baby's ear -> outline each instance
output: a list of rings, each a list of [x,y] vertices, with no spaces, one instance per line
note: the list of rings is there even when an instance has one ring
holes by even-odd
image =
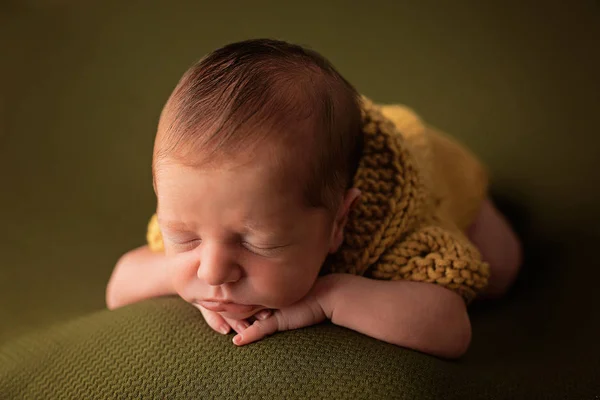
[[[355,207],[360,197],[361,193],[359,189],[355,188],[351,188],[345,193],[344,199],[336,216],[332,233],[329,252],[334,253],[337,251],[343,242],[344,238],[344,229],[348,221],[349,214],[353,207]]]

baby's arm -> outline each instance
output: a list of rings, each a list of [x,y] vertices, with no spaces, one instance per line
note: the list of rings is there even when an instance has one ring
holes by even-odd
[[[145,299],[166,295],[176,294],[176,290],[172,287],[171,278],[168,274],[168,269],[165,262],[165,254],[162,252],[152,252],[148,246],[143,246],[130,251],[122,256],[117,263],[114,269],[106,289],[106,304],[110,310]]]
[[[328,294],[323,297],[324,309],[328,317],[334,323],[387,342],[442,357],[455,358],[462,356],[468,348],[471,340],[471,327],[465,302],[458,294],[436,284],[407,281],[384,281],[346,274],[335,274],[336,278]]]
[[[261,339],[278,331],[283,331],[310,326],[329,318],[334,323],[383,341],[427,353],[447,358],[458,358],[466,352],[471,340],[471,327],[464,300],[458,294],[435,284],[401,280],[395,281],[377,280],[354,275],[333,273],[318,278],[312,290],[305,298],[287,307],[273,311],[270,316],[265,316],[239,332],[232,341],[237,345],[245,345]]]

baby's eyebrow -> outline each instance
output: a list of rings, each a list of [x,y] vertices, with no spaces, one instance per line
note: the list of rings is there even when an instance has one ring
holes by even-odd
[[[271,226],[267,225],[264,221],[256,221],[246,220],[244,223],[244,227],[248,232],[253,233],[258,233],[262,234],[272,232],[274,231],[273,226]]]
[[[244,224],[244,228],[248,234],[257,236],[263,239],[270,240],[276,240],[286,235],[287,231],[281,227],[267,224],[263,223],[258,223],[254,222],[252,223],[248,222]]]
[[[182,222],[178,221],[168,221],[162,220],[159,216],[158,220],[159,224],[160,227],[169,231],[186,231],[190,230],[190,226]]]

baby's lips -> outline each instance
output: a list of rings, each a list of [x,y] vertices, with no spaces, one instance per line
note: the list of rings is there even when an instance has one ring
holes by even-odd
[[[214,312],[221,312],[239,313],[241,314],[246,313],[250,313],[259,306],[254,305],[239,304],[233,303],[224,303],[213,301],[197,301],[197,305],[198,304],[204,308]]]

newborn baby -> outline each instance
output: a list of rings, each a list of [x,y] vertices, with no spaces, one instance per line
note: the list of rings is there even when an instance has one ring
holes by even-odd
[[[472,154],[447,136],[423,124],[413,112],[402,106],[378,106],[361,96],[322,56],[310,50],[281,41],[261,39],[230,44],[207,55],[184,74],[162,111],[156,136],[152,167],[158,208],[148,227],[148,245],[128,252],[118,261],[107,288],[107,306],[112,309],[147,298],[176,294],[199,309],[210,327],[224,335],[235,329],[234,344],[243,346],[276,332],[310,326],[326,320],[387,342],[443,357],[459,357],[467,350],[472,334],[466,305],[476,297],[500,297],[513,282],[521,262],[521,247],[510,227],[487,197],[486,171]]]

